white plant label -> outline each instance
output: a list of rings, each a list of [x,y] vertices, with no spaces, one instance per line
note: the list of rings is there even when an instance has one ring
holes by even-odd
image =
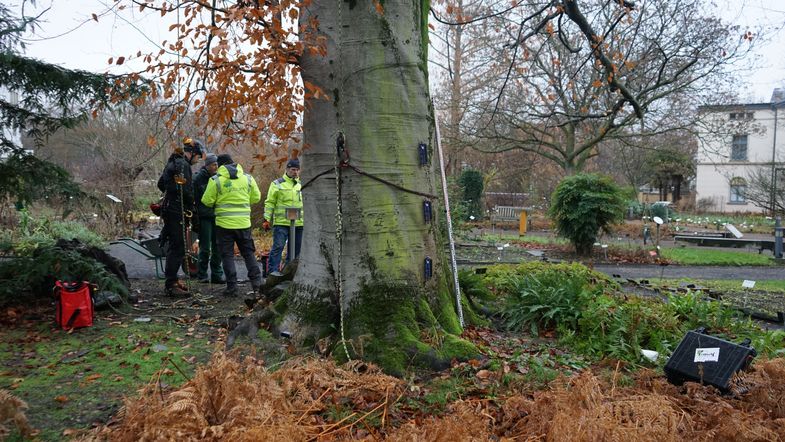
[[[753,288],[755,285],[756,281],[752,280],[743,280],[742,287],[745,288]]]
[[[694,362],[717,362],[719,358],[720,348],[696,348]]]

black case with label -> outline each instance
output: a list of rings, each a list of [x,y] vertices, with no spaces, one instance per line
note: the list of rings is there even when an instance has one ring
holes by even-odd
[[[667,362],[664,368],[665,373],[669,382],[679,385],[686,381],[698,382],[716,387],[723,391],[728,391],[731,378],[736,372],[746,369],[757,354],[755,350],[747,345],[741,345],[726,341],[706,334],[701,330],[695,330],[687,333]],[[718,361],[695,362],[696,350],[700,348],[719,348]]]

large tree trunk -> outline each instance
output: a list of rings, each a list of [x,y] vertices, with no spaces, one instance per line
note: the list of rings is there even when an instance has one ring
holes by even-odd
[[[297,341],[306,344],[333,332],[336,354],[343,355],[339,331],[343,327],[350,356],[378,362],[390,372],[400,373],[413,362],[442,363],[453,356],[470,355],[472,347],[451,335],[461,332],[448,282],[449,270],[443,257],[443,245],[438,238],[438,215],[431,224],[423,220],[423,200],[432,201],[435,215],[444,209],[439,198],[428,198],[398,189],[346,168],[341,168],[342,254],[336,236],[337,192],[333,171],[314,180],[303,190],[305,223],[303,245],[298,271],[286,303],[288,313],[282,326],[295,330]],[[334,167],[336,160],[336,141],[339,133],[344,133],[351,164],[365,172],[411,190],[432,195],[438,194],[438,160],[435,156],[433,115],[428,92],[427,65],[427,0],[384,0],[384,12],[380,14],[372,1],[316,0],[302,14],[301,20],[318,19],[320,37],[325,37],[327,56],[305,54],[301,61],[303,79],[321,88],[331,99],[309,101],[304,119],[303,183]],[[429,165],[419,166],[418,145],[425,142],[429,151]],[[433,277],[426,280],[423,269],[426,256],[433,261]],[[340,268],[343,293],[337,293],[336,274]]]

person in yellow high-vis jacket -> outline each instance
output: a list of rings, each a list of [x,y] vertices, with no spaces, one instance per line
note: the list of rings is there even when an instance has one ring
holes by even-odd
[[[253,290],[257,291],[261,288],[262,276],[255,254],[255,247],[251,233],[251,205],[261,201],[261,194],[253,177],[245,173],[240,165],[234,163],[230,155],[222,154],[216,159],[219,166],[217,173],[210,179],[201,201],[205,206],[214,208],[218,248],[221,255],[226,283],[225,296],[237,296],[238,286],[234,255],[234,245],[236,244],[244,260]]]
[[[301,183],[299,179],[300,164],[298,159],[292,159],[287,162],[285,174],[270,184],[265,203],[263,228],[267,230],[273,229],[273,245],[269,255],[268,266],[272,276],[281,276],[279,270],[282,253],[290,234],[290,221],[286,215],[286,208],[300,208],[300,216],[295,222],[295,258],[299,256],[301,247],[303,227],[303,215],[302,211],[303,205],[301,190]],[[294,258],[287,253],[287,264]]]

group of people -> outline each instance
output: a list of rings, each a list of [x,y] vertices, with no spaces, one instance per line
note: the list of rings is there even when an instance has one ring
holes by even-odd
[[[225,283],[224,296],[236,296],[239,292],[234,252],[236,245],[244,261],[252,289],[257,292],[262,286],[262,273],[256,258],[256,250],[251,231],[251,205],[261,201],[261,194],[255,179],[227,154],[208,154],[201,142],[185,137],[182,145],[171,154],[158,181],[158,187],[164,194],[162,205],[163,228],[160,240],[166,251],[165,276],[165,293],[171,296],[189,296],[188,287],[179,280],[178,273],[181,266],[188,275],[190,271],[186,263],[189,231],[198,232],[199,248],[196,279],[205,283]],[[289,159],[284,175],[271,183],[264,204],[264,230],[273,230],[273,245],[269,255],[268,266],[271,275],[280,276],[280,266],[283,249],[289,239],[291,221],[287,216],[286,209],[294,209],[298,215],[295,221],[295,255],[287,254],[287,262],[299,256],[303,227],[301,184],[299,179],[300,165],[298,159]],[[202,167],[194,176],[191,167],[201,160],[205,161]]]

